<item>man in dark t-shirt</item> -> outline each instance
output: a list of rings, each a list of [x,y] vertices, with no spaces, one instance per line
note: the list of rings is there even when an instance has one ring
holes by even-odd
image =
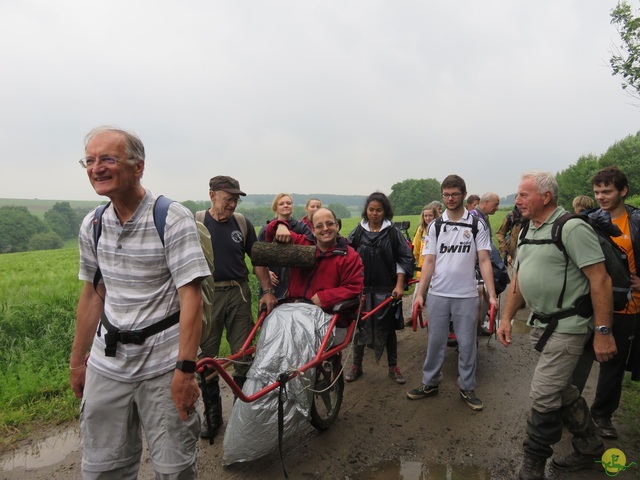
[[[210,234],[215,258],[215,268],[214,275],[215,291],[212,309],[212,325],[210,337],[202,342],[202,348],[207,356],[218,356],[223,330],[226,330],[227,339],[232,353],[239,351],[254,325],[251,308],[251,292],[248,280],[248,271],[245,261],[245,254],[250,255],[253,245],[257,240],[254,228],[250,221],[234,210],[241,201],[239,197],[247,195],[240,190],[239,183],[236,179],[226,176],[216,176],[211,179],[209,195],[212,205],[210,209],[206,211],[203,222]],[[222,410],[218,380],[217,376],[201,387],[207,390],[204,397],[210,414],[214,436],[222,424]],[[277,302],[267,268],[255,266],[254,270],[264,294],[260,300],[260,306],[265,305],[268,311],[275,307]],[[235,363],[233,376],[236,383],[242,388],[250,362],[250,358],[243,358],[239,363]],[[209,438],[208,424],[204,421],[200,437]]]

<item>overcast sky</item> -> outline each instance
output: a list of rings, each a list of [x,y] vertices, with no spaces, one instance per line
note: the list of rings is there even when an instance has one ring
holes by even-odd
[[[178,200],[207,200],[209,177],[221,174],[235,176],[246,193],[298,192],[366,195],[377,189],[389,194],[394,183],[410,178],[442,178],[454,172],[466,179],[469,194],[495,191],[502,196],[515,192],[522,171],[540,169],[557,172],[576,162],[582,154],[603,154],[610,145],[640,130],[640,108],[621,88],[607,61],[619,37],[609,19],[616,0],[465,0],[455,1],[351,0],[347,1],[273,0],[109,0],[0,0],[0,197],[80,200],[97,198],[77,160],[84,154],[84,135],[95,126],[110,123],[139,134],[148,152],[143,185]]]

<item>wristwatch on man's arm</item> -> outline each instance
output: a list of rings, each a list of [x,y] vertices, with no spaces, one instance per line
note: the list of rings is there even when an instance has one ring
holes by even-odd
[[[607,326],[603,325],[600,325],[595,327],[595,331],[600,334],[605,335],[607,335],[611,334],[611,328]]]
[[[196,363],[195,361],[185,360],[178,360],[176,363],[175,369],[181,371],[185,373],[195,373],[196,371]]]

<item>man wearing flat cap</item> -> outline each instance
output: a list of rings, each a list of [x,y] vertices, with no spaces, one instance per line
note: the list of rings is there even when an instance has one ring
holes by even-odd
[[[195,218],[204,224],[210,233],[215,259],[215,271],[213,275],[215,287],[212,318],[213,322],[212,333],[207,342],[207,354],[218,356],[223,329],[226,329],[228,342],[232,353],[239,351],[254,325],[251,306],[251,294],[248,278],[249,273],[245,261],[245,254],[251,255],[252,246],[257,240],[254,225],[243,215],[234,211],[241,201],[240,196],[246,196],[236,179],[228,176],[214,176],[209,183],[209,194],[212,205],[210,209],[197,213]],[[209,381],[203,386],[207,391],[204,397],[210,412],[213,436],[222,424],[222,406],[217,375],[213,380]],[[267,268],[255,266],[254,271],[264,293],[260,301],[260,306],[265,305],[268,312],[278,304]],[[244,383],[249,366],[249,359],[244,363],[234,363],[234,380],[241,388]],[[201,438],[209,438],[209,432],[206,421],[201,428]]]

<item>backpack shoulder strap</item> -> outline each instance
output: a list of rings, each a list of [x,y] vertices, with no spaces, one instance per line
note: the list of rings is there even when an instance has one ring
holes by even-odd
[[[105,211],[111,202],[106,203],[108,204],[101,205],[97,207],[94,213],[94,218],[92,224],[93,229],[94,245],[96,249],[96,260],[97,258],[97,250],[98,242],[102,232],[102,218]],[[99,265],[94,275],[93,282],[94,290],[98,291],[97,290],[97,286],[99,282],[102,277],[102,274]]]
[[[102,217],[104,212],[111,202],[106,203],[108,204],[101,205],[97,207],[94,214],[94,218],[92,224],[93,230],[94,244],[97,249],[98,242],[102,232]]]
[[[243,236],[243,241],[246,246],[247,231],[248,229],[247,226],[247,221],[244,215],[234,211],[233,216],[237,223],[240,229]]]
[[[562,252],[565,259],[565,266],[563,286],[557,303],[557,308],[562,308],[564,295],[566,291],[568,270],[569,256],[562,241],[562,231],[565,224],[570,220],[574,218],[579,218],[585,221],[587,221],[586,217],[568,212],[558,217],[552,224],[551,237],[550,242],[556,245],[558,249]]]
[[[530,222],[526,221],[527,222],[523,222],[518,236],[518,247],[520,246],[525,239],[525,237],[528,231]]]
[[[206,211],[206,210],[200,210],[195,213],[195,219],[196,221],[202,223],[203,225],[205,221]]]
[[[164,232],[165,234],[166,219],[168,212],[169,206],[175,202],[168,197],[161,195],[156,199],[154,206],[153,214],[154,224],[163,246],[165,245]]]
[[[436,242],[438,238],[442,227],[443,222],[442,217],[438,217],[434,223],[436,240]]]
[[[563,228],[567,221],[573,218],[579,218],[583,220],[583,221],[587,221],[586,217],[572,213],[568,212],[556,218],[552,225],[551,239],[558,247],[561,251],[565,252],[564,246],[562,242],[562,232]]]
[[[470,224],[463,222],[443,221],[442,217],[438,217],[434,223],[436,235],[436,240],[437,240],[441,230],[443,224],[457,226],[468,227]],[[471,215],[472,219],[471,227],[472,233],[474,240],[476,239],[478,232],[478,217],[475,215]]]

